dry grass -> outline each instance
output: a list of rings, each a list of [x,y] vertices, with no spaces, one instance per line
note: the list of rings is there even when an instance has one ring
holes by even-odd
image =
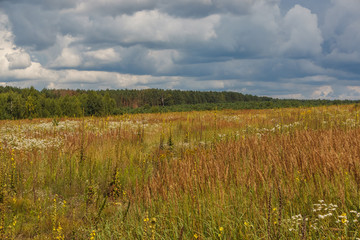
[[[4,121],[0,123],[0,170],[1,174],[0,205],[0,238],[33,239],[244,239],[316,239],[324,237],[328,239],[355,239],[359,237],[358,224],[360,173],[360,144],[359,111],[353,105],[304,109],[259,110],[126,115],[118,117],[50,120],[44,119],[17,121]]]

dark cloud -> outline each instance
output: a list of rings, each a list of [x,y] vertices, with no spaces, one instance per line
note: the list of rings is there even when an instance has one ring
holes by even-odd
[[[140,11],[157,9],[158,0],[108,0],[106,1],[90,0],[85,1],[78,1],[77,9],[74,10],[74,13],[89,15],[90,12],[92,16],[110,16],[114,17],[125,14],[130,15]]]
[[[6,4],[7,8],[7,15],[11,23],[13,33],[14,33],[16,45],[30,47],[36,50],[40,50],[45,49],[53,45],[55,42],[58,29],[57,30],[58,18],[57,20],[58,13],[50,11],[43,11],[39,6],[27,4],[20,3],[18,4]]]
[[[165,0],[109,0],[105,1],[89,0],[36,0],[32,1],[18,0],[2,0],[0,4],[0,58],[0,81],[17,80],[38,86],[98,88],[105,87],[111,88],[126,87],[142,88],[149,87],[159,87],[189,89],[235,90],[253,94],[303,98],[333,98],[360,97],[360,27],[360,2],[356,0],[309,1],[281,0],[188,0],[169,1]]]
[[[10,3],[13,5],[24,4],[34,5],[38,5],[43,8],[48,9],[58,9],[56,10],[67,8],[71,8],[76,6],[77,5],[77,1],[71,0],[64,0],[60,1],[54,0],[33,0],[30,2],[26,0],[2,0],[0,3]]]
[[[182,17],[186,17],[199,18],[207,16],[214,14],[225,13],[231,13],[237,15],[242,15],[247,14],[251,11],[252,3],[254,1],[243,1],[221,0],[190,0],[168,1],[164,0],[159,5],[160,9],[165,12],[175,16]]]

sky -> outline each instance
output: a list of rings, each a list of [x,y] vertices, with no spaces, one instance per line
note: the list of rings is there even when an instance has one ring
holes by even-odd
[[[280,98],[315,99],[360,99],[360,0],[165,0],[0,0],[0,86],[34,87],[40,90],[44,88],[97,89],[142,89],[151,88],[212,91],[233,91],[250,94]]]

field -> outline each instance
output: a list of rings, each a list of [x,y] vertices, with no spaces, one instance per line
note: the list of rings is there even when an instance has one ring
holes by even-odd
[[[355,105],[325,107],[263,110],[215,111],[126,115],[103,118],[84,118],[38,119],[0,122],[0,239],[360,239],[360,108]]]

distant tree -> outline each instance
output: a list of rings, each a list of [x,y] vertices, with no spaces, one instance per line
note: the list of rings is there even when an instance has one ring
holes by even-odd
[[[114,99],[110,97],[110,96],[109,92],[106,92],[102,99],[103,103],[103,114],[108,115],[110,115],[114,113],[116,107],[116,103]]]
[[[14,119],[20,119],[24,117],[25,117],[25,102],[22,98],[20,94],[10,91],[9,93],[8,91],[7,98],[6,111],[9,116]]]
[[[10,116],[9,114],[6,110],[7,106],[7,94],[2,93],[1,95],[0,93],[0,119],[2,120],[11,118],[11,114]],[[2,90],[1,88],[0,91]]]
[[[46,104],[46,105],[51,117],[62,116],[63,114],[60,104],[58,99],[47,99]]]
[[[103,104],[102,97],[96,92],[92,90],[90,91],[89,91],[87,95],[86,106],[85,110],[86,114],[90,116],[94,115],[96,116],[100,116],[104,113],[102,112],[103,108]]]
[[[35,106],[36,100],[34,96],[30,95],[28,96],[27,97],[25,103],[26,112],[26,116],[31,118],[35,116]]]
[[[60,98],[60,106],[62,114],[61,115],[72,117],[77,116],[81,116],[82,112],[81,105],[81,103],[77,97],[75,96],[70,97],[69,95],[65,95],[65,96]]]

